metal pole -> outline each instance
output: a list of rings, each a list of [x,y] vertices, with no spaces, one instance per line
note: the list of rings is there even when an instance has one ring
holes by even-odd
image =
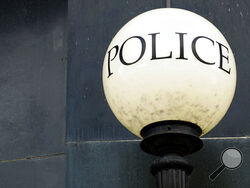
[[[193,169],[193,167],[189,164],[187,160],[186,160],[182,157],[178,155],[170,154],[172,155],[167,155],[158,159],[154,161],[151,167],[151,173],[156,177],[157,183],[157,187],[160,188],[187,188],[189,187],[188,182],[188,177],[191,173]]]
[[[171,120],[172,121],[163,121],[154,123],[149,125],[145,127],[141,130],[141,135],[143,139],[140,146],[143,151],[153,155],[160,156],[160,158],[156,159],[153,163],[151,167],[151,172],[157,179],[157,188],[188,188],[188,177],[191,173],[193,169],[192,165],[183,157],[187,155],[191,154],[201,149],[201,147],[204,145],[199,137],[202,131],[198,126],[192,123],[188,122]]]

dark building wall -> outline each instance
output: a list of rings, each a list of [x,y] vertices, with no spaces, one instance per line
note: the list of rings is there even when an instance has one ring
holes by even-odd
[[[64,187],[65,169],[65,130],[66,72],[66,42],[67,0],[55,0],[51,1],[47,0],[5,0],[0,2],[0,105],[0,187],[7,188],[40,188],[44,187],[49,188]]]
[[[216,25],[225,36],[230,44],[235,55],[237,65],[238,79],[236,92],[234,100],[227,114],[217,127],[204,137],[204,149],[189,158],[197,167],[190,179],[191,187],[200,187],[204,188],[211,187],[219,188],[226,187],[231,188],[246,187],[250,185],[248,176],[249,166],[249,141],[250,130],[248,123],[250,116],[250,99],[249,74],[250,66],[248,62],[250,58],[249,50],[250,46],[249,34],[250,30],[250,4],[248,0],[235,1],[231,0],[216,1],[210,0],[206,1],[192,0],[173,0],[169,1],[163,0],[126,0],[122,1],[112,0],[107,1],[93,0],[69,0],[68,18],[69,23],[68,38],[68,60],[67,103],[67,147],[68,151],[67,166],[67,188],[95,188],[99,187],[116,188],[155,187],[155,182],[149,171],[150,162],[154,158],[142,152],[139,147],[139,140],[125,129],[116,119],[108,106],[104,96],[102,85],[102,65],[105,52],[111,40],[118,30],[133,17],[145,11],[156,8],[165,7],[167,3],[171,2],[171,7],[182,8],[195,12],[206,18]],[[220,155],[227,147],[236,147],[241,150],[244,156],[244,162],[238,170],[225,170],[213,183],[208,177],[220,164]]]
[[[238,78],[236,93],[234,100],[227,114],[218,126],[204,138],[204,149],[189,158],[197,167],[190,179],[191,187],[227,187],[231,188],[246,187],[250,185],[248,176],[249,168],[249,141],[250,131],[248,124],[250,117],[249,82],[250,78],[249,74],[250,42],[249,38],[250,26],[250,4],[248,0],[235,1],[231,0],[218,1],[178,0],[109,0],[105,1],[97,0],[69,0],[67,5],[67,0],[11,0],[5,0],[0,2],[0,104],[0,187],[14,188],[18,187],[47,188],[58,188],[65,187],[65,170],[67,165],[66,183],[66,188],[94,188],[99,187],[116,188],[155,187],[155,182],[149,171],[150,162],[155,158],[142,152],[139,147],[139,140],[125,129],[116,119],[109,108],[105,99],[102,86],[102,65],[105,52],[112,38],[123,25],[137,15],[151,9],[165,7],[170,3],[172,7],[184,8],[195,12],[208,19],[218,27],[228,40],[234,52],[237,64]],[[225,170],[216,181],[212,182],[207,178],[220,164],[220,153],[229,147],[236,147],[242,151],[244,158],[242,166],[236,170]],[[67,129],[65,132],[65,114],[67,114]],[[65,148],[65,133],[67,144]],[[65,159],[66,155],[67,150],[67,164]]]

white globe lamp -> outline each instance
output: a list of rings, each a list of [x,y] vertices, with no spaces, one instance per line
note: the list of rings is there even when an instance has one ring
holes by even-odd
[[[196,14],[186,10],[171,8],[162,8],[146,12],[132,19],[120,29],[111,42],[105,55],[103,67],[103,85],[106,98],[111,109],[121,124],[134,134],[142,138],[141,147],[144,151],[162,157],[153,163],[151,170],[153,174],[159,176],[158,186],[165,181],[162,173],[173,175],[172,169],[176,169],[176,177],[180,177],[178,185],[182,187],[186,186],[187,177],[193,169],[182,156],[198,151],[202,146],[202,142],[199,138],[216,126],[226,113],[233,99],[236,85],[236,68],[233,53],[227,41],[218,29],[206,19]],[[177,186],[176,182],[168,182],[167,187]]]

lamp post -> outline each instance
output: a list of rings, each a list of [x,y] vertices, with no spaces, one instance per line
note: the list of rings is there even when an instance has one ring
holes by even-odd
[[[233,53],[227,41],[215,26],[201,16],[186,10],[170,8],[162,8],[146,12],[134,18],[121,28],[110,43],[105,56],[103,67],[103,85],[108,104],[117,118],[126,128],[139,137],[143,139],[140,146],[143,151],[153,155],[160,156],[152,164],[151,171],[157,178],[158,188],[183,188],[188,186],[187,180],[192,171],[192,166],[184,157],[201,149],[203,144],[199,137],[205,134],[218,124],[228,110],[234,95],[236,83],[236,68]]]

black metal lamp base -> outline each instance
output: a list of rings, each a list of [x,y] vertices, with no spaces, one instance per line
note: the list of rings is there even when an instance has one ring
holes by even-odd
[[[191,173],[193,168],[191,164],[183,157],[186,155],[191,154],[201,149],[203,145],[202,141],[199,137],[202,132],[200,128],[196,125],[192,123],[188,122],[180,121],[161,121],[149,125],[145,127],[141,130],[141,135],[143,139],[140,145],[141,149],[146,152],[153,155],[160,156],[160,158],[156,159],[153,163],[151,167],[151,173],[157,177],[157,182],[158,188],[188,188],[188,177]]]

